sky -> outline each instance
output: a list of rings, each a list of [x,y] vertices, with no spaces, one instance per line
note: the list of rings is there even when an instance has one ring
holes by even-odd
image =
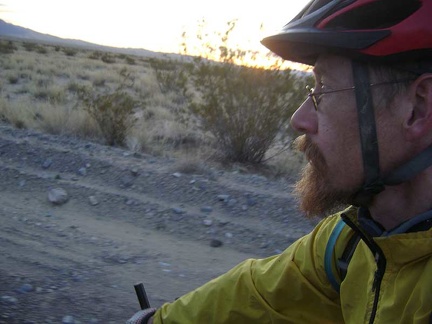
[[[78,39],[107,46],[141,48],[158,52],[179,53],[182,40],[181,36],[184,31],[190,39],[196,38],[199,22],[203,19],[206,23],[206,30],[211,34],[215,31],[227,31],[227,21],[237,19],[235,32],[232,37],[238,46],[244,49],[259,50],[265,50],[259,42],[263,37],[279,30],[305,6],[309,0],[268,0],[264,1],[226,0],[211,1],[203,0],[125,0],[118,1],[102,0],[0,0],[0,18],[10,23],[31,29],[35,31],[65,38]]]

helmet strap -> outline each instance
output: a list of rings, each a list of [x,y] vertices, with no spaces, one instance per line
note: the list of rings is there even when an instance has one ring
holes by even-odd
[[[411,179],[419,173],[432,165],[432,145],[425,150],[420,153],[412,159],[392,172],[383,179],[385,185],[391,186],[400,184],[407,181]]]
[[[370,88],[369,73],[367,64],[354,60],[352,60],[352,66],[359,125],[364,174],[364,183],[359,191],[353,196],[353,204],[359,206],[367,206],[371,203],[374,196],[384,190],[384,185],[380,175],[378,143],[376,129],[375,116],[372,96]]]

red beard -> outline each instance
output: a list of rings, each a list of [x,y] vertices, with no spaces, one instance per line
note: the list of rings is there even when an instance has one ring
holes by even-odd
[[[349,204],[354,192],[332,188],[332,182],[329,178],[329,169],[325,159],[317,146],[305,135],[297,138],[294,142],[296,149],[304,153],[309,162],[303,170],[301,179],[296,183],[295,190],[295,194],[300,198],[300,210],[304,212],[307,217],[322,216],[328,215]]]

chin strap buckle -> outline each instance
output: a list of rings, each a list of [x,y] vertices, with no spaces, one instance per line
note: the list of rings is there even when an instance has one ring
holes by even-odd
[[[363,187],[354,195],[353,200],[353,205],[360,207],[368,207],[372,202],[374,197],[385,189],[385,185],[381,179],[378,179],[368,184],[363,185]]]

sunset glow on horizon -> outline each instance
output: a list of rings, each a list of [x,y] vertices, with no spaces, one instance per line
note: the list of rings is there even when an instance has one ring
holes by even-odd
[[[280,29],[296,14],[305,6],[308,0],[284,1],[280,0],[266,1],[264,6],[261,2],[247,3],[243,1],[221,0],[217,2],[191,0],[177,1],[172,0],[147,2],[136,0],[110,1],[95,0],[91,1],[83,0],[70,1],[52,0],[0,0],[0,18],[7,22],[39,32],[64,38],[77,39],[102,45],[129,48],[140,48],[163,53],[179,53],[182,40],[182,33],[186,31],[188,47],[193,55],[193,41],[196,36],[199,21],[206,21],[206,32],[214,34],[226,31],[228,21],[236,20],[236,27],[230,38],[230,43],[237,48],[264,53],[268,51],[260,44],[260,40],[265,36]]]

